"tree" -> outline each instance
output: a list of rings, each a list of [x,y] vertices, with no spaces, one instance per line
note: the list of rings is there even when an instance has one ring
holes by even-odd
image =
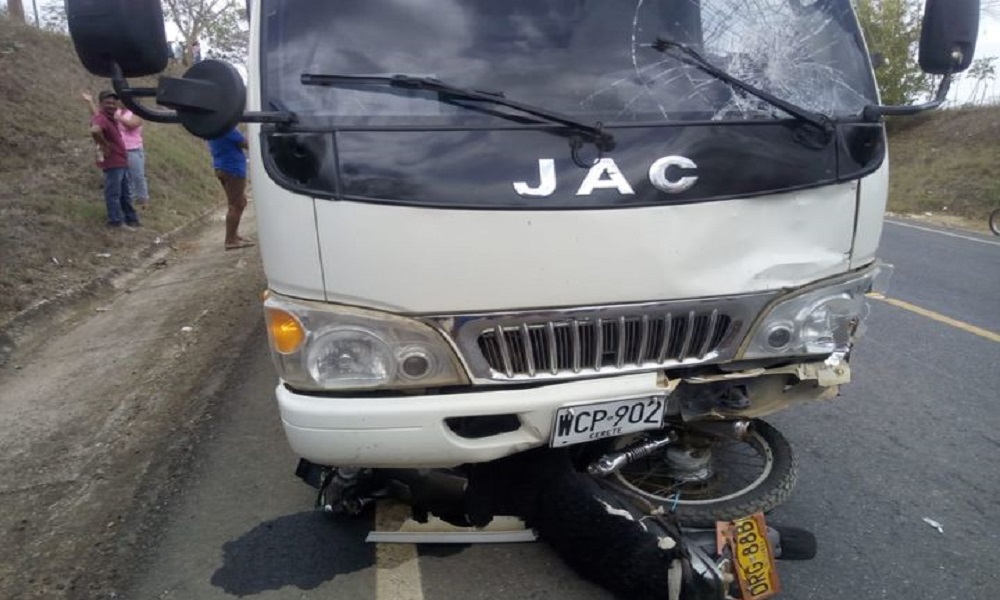
[[[23,23],[25,22],[25,15],[22,0],[8,0],[7,7],[8,15],[12,20]]]
[[[920,36],[921,17],[919,4],[910,0],[855,0],[856,10],[870,53],[882,55],[883,63],[875,70],[883,104],[910,104],[924,96],[932,87],[932,78],[921,71],[916,59]]]
[[[975,84],[968,98],[967,103],[973,105],[982,105],[987,104],[990,99],[988,96],[992,82],[996,79],[996,64],[997,57],[985,57],[973,61],[968,71],[962,74],[963,79],[975,80]]]
[[[211,56],[240,64],[245,63],[249,39],[249,29],[247,25],[244,0],[165,0],[166,15],[179,30],[184,49],[184,58],[186,65],[192,61],[191,48],[195,42],[211,47]]]
[[[47,30],[67,34],[69,30],[67,17],[65,7],[65,3],[61,3],[43,5],[41,13],[41,27]]]

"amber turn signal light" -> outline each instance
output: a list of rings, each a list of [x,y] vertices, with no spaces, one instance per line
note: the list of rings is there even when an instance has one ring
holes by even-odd
[[[288,354],[297,350],[305,340],[305,332],[297,318],[285,311],[274,308],[266,308],[267,322],[272,343],[276,351],[283,354]]]

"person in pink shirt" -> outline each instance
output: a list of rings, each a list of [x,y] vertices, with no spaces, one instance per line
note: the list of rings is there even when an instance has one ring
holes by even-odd
[[[119,129],[113,117],[119,105],[117,95],[108,89],[100,93],[99,98],[100,106],[98,111],[92,115],[90,131],[91,137],[98,147],[98,159],[96,164],[104,172],[104,194],[107,211],[107,225],[118,229],[124,226],[137,227],[141,224],[131,202],[131,194],[127,165],[127,153]]]
[[[140,206],[146,205],[149,199],[148,185],[145,173],[145,159],[142,134],[143,120],[120,104],[115,113],[114,119],[126,148],[130,181],[131,197],[132,202]],[[99,112],[98,108],[89,92],[82,95],[90,106],[92,115]]]

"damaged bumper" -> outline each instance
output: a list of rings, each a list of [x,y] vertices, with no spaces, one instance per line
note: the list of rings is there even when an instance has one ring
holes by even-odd
[[[757,369],[715,376],[671,380],[658,372],[548,385],[530,389],[509,390],[497,389],[444,395],[377,397],[356,397],[304,395],[279,385],[276,392],[285,432],[293,451],[303,458],[320,465],[371,467],[448,467],[494,460],[551,443],[557,409],[646,396],[666,396],[667,418],[675,421],[762,416],[796,403],[829,398],[836,395],[839,384],[849,381],[850,371],[846,361],[795,364],[775,369]]]

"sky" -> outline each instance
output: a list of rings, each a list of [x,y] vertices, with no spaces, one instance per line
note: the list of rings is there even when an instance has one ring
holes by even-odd
[[[983,14],[980,21],[980,32],[977,42],[976,59],[991,57],[1000,57],[1000,19],[995,16]],[[969,99],[973,90],[973,81],[959,81],[954,91],[949,97],[954,99],[960,103]],[[1000,83],[995,79],[990,84],[990,89],[986,96],[996,102],[1000,102]],[[1000,64],[997,63],[998,75],[1000,77]],[[1000,63],[1000,58],[996,61]]]
[[[980,24],[980,33],[977,44],[976,58],[997,57],[998,77],[985,85],[976,86],[975,81],[965,80],[959,80],[953,87],[953,91],[948,95],[952,103],[963,104],[984,97],[996,103],[1000,103],[1000,46],[1000,15],[995,16],[984,13],[981,17]],[[29,21],[33,19],[33,9],[32,0],[23,0],[26,15]],[[34,0],[38,4],[39,12],[44,5],[59,4],[64,0]],[[168,39],[172,31],[176,31],[172,26],[168,26]],[[6,0],[0,0],[0,6],[6,6]]]

